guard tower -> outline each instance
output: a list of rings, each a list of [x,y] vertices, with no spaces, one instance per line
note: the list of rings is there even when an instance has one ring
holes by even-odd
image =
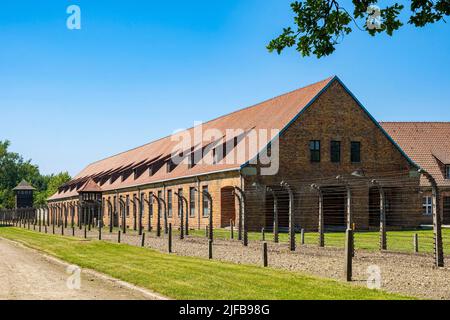
[[[17,187],[16,186],[13,190],[15,194],[16,203],[15,205],[16,209],[28,208],[32,208],[33,206],[33,199],[35,188],[32,187],[27,181],[23,180],[21,181]]]

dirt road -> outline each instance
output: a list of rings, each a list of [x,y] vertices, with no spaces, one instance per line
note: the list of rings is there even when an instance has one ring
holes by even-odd
[[[133,290],[113,281],[106,280],[90,274],[81,273],[80,289],[70,289],[67,284],[67,280],[71,275],[66,272],[67,267],[58,263],[52,261],[38,253],[6,240],[0,239],[0,300],[115,300],[126,300],[131,299],[135,300],[152,299],[149,296],[139,291]]]

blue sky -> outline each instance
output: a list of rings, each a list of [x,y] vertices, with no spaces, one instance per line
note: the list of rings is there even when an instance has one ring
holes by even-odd
[[[3,0],[0,5],[0,139],[11,139],[13,150],[33,160],[45,174],[68,170],[73,176],[89,163],[167,135],[178,129],[192,126],[194,121],[204,121],[337,74],[377,120],[414,121],[450,121],[450,24],[441,23],[421,29],[407,26],[392,38],[381,36],[374,38],[358,30],[346,38],[333,56],[322,59],[301,58],[293,49],[280,56],[268,53],[264,46],[291,21],[290,0],[268,0],[126,1],[86,0],[78,1],[58,0],[37,1]],[[72,4],[80,5],[82,13],[82,30],[66,29],[66,8]]]

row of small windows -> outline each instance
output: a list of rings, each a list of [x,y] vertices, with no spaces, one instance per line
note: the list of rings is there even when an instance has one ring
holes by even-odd
[[[189,214],[191,218],[195,218],[196,214],[196,190],[193,186],[189,189],[188,210]],[[172,190],[167,190],[166,198],[167,212],[167,216],[172,219],[173,216],[173,199],[174,195]],[[208,199],[202,192],[202,217],[209,217],[210,211],[210,204]],[[149,192],[149,210],[150,216],[153,216],[154,206],[154,201],[153,192]],[[142,206],[142,212],[143,218],[145,215],[145,209],[146,203],[144,194],[140,194],[140,203]],[[126,212],[128,217],[130,214],[130,209],[129,211],[131,200],[128,194],[125,199],[125,204],[127,208]],[[113,196],[113,210],[116,211],[116,202],[117,198]],[[157,197],[161,199],[163,198],[163,192],[158,190]],[[203,186],[201,190],[205,193],[209,192],[208,191],[208,186]],[[181,211],[182,207],[180,204],[178,207],[178,217],[182,216],[181,215]],[[137,206],[133,206],[133,215],[137,215]],[[178,189],[178,195],[183,196],[183,189]],[[157,206],[160,211],[161,218],[163,214],[162,207]],[[185,205],[183,202],[183,209]],[[178,196],[177,199],[178,202]]]
[[[19,195],[29,195],[33,194],[33,191],[25,190],[20,190],[16,191],[16,194]]]
[[[310,162],[321,162],[321,140],[310,140]],[[333,163],[341,163],[341,141],[330,141],[330,161]],[[361,163],[361,142],[352,141],[351,146],[350,159],[352,163]]]

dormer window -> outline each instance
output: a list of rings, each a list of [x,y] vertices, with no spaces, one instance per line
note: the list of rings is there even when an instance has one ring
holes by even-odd
[[[191,169],[196,165],[195,160],[196,162],[196,158],[195,156],[197,151],[193,151],[190,155],[189,157],[188,168]]]
[[[218,160],[217,159],[217,149],[215,148],[212,150],[213,164],[217,164]]]
[[[446,165],[445,168],[445,178],[448,180],[450,180],[450,165]]]
[[[176,167],[173,161],[171,160],[170,159],[167,163],[167,173],[171,173],[175,168]]]

